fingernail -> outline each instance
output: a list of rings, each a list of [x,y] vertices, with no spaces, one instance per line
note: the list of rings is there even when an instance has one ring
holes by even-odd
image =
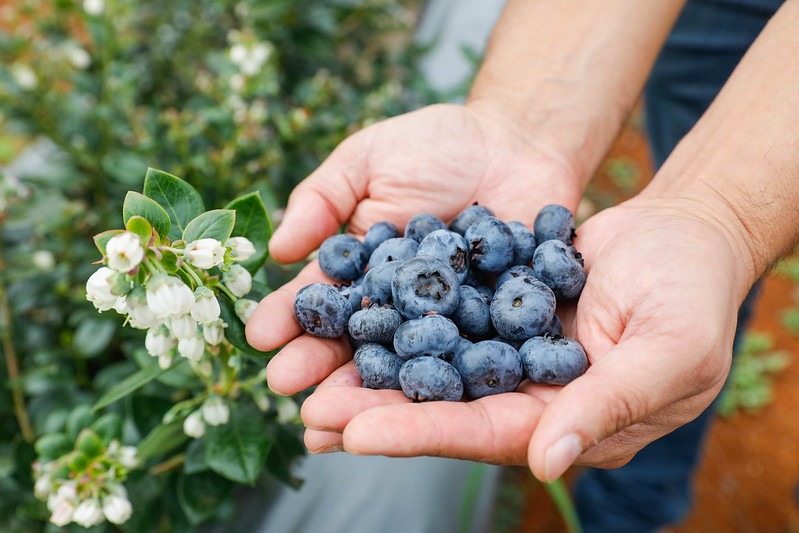
[[[322,454],[340,452],[344,452],[343,446],[337,445],[331,445],[329,446],[324,446],[318,449],[314,450],[308,450],[312,454]]]
[[[562,437],[545,451],[545,476],[547,481],[551,482],[557,479],[564,474],[567,469],[572,465],[582,452],[582,447],[580,439],[577,434],[571,433]]]

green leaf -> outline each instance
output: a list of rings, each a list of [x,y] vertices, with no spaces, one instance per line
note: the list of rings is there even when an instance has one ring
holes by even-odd
[[[259,193],[255,192],[235,199],[227,205],[226,209],[236,210],[236,220],[232,235],[245,237],[253,243],[256,253],[248,260],[240,264],[251,273],[255,273],[263,264],[266,260],[268,255],[268,243],[272,233],[271,222]]]
[[[67,436],[74,440],[75,440],[80,432],[94,421],[94,415],[89,405],[85,404],[81,404],[74,407],[67,417],[66,426],[66,432]]]
[[[129,191],[126,196],[123,205],[123,221],[127,225],[130,219],[135,216],[139,216],[149,221],[152,226],[161,236],[169,234],[171,225],[169,216],[165,210],[155,201],[142,194],[133,191]]]
[[[178,268],[178,257],[173,251],[165,250],[160,253],[162,254],[160,262],[169,274],[173,274],[177,272]]]
[[[48,434],[41,437],[36,441],[35,448],[36,453],[40,458],[48,461],[56,459],[64,455],[73,449],[73,440],[63,433],[56,433],[54,434]]]
[[[136,457],[143,461],[155,457],[164,455],[185,443],[188,438],[183,431],[182,422],[178,422],[170,424],[159,424],[138,444]]]
[[[149,221],[143,217],[139,216],[133,216],[126,222],[126,229],[140,237],[144,243],[148,243],[152,236],[153,228]]]
[[[245,326],[238,317],[235,312],[233,304],[225,297],[219,295],[218,300],[220,304],[220,316],[227,325],[224,333],[227,340],[235,347],[245,353],[261,357],[271,355],[267,352],[263,352],[252,347],[247,343],[245,332]]]
[[[235,211],[224,209],[218,209],[205,212],[195,218],[188,223],[181,238],[188,243],[204,238],[212,238],[224,243],[230,236],[235,224],[236,215]]]
[[[104,445],[108,445],[113,440],[118,439],[122,436],[123,421],[122,417],[114,413],[107,413],[102,416],[90,426],[100,437]]]
[[[202,198],[194,188],[184,180],[160,170],[149,168],[145,177],[143,193],[161,205],[168,214],[172,227],[169,234],[169,238],[174,241],[180,238],[189,222],[204,212],[205,210]]]
[[[281,481],[294,488],[299,489],[303,483],[302,479],[295,476],[292,472],[292,464],[296,459],[305,455],[306,449],[296,433],[296,432],[278,424],[273,424],[267,429],[272,443],[267,456],[266,467],[269,473]]]
[[[101,409],[124,397],[145,385],[159,376],[164,372],[158,365],[153,365],[142,369],[128,377],[109,390],[99,398],[92,408],[92,412],[96,412]]]
[[[93,240],[94,240],[96,246],[103,256],[107,255],[106,254],[106,246],[108,242],[112,238],[117,235],[124,233],[125,230],[108,230],[98,234],[94,236]]]
[[[254,485],[263,470],[271,443],[266,430],[266,424],[257,408],[250,404],[239,404],[230,402],[229,406],[230,410],[230,418],[227,424],[219,426],[209,426],[206,431],[205,442],[205,461],[211,470],[232,481],[243,484]]]
[[[119,325],[115,321],[104,318],[98,317],[96,318],[87,318],[82,321],[76,330],[72,341],[75,351],[85,358],[89,358],[94,357],[102,353],[109,345]]]
[[[232,487],[230,482],[211,472],[193,474],[183,474],[178,477],[178,488],[177,493],[180,506],[191,524],[197,526],[211,518],[230,495]]]
[[[204,439],[194,439],[187,447],[185,455],[185,460],[183,466],[183,472],[186,474],[194,474],[207,471],[209,470],[204,457]]]

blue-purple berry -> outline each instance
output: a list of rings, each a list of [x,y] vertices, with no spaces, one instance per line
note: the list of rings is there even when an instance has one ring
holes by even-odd
[[[420,256],[403,262],[397,269],[391,282],[393,303],[399,312],[407,319],[417,318],[421,316],[432,312],[447,316],[451,315],[456,309],[459,298],[459,289],[460,285],[456,274],[452,268],[441,260],[427,256]]]
[[[549,326],[555,313],[556,301],[554,293],[543,283],[535,278],[526,276],[511,279],[498,288],[494,295],[490,308],[492,323],[499,335],[505,338],[515,340],[527,339],[543,333]]]
[[[525,374],[533,383],[553,385],[565,385],[585,373],[588,367],[588,358],[581,344],[573,339],[558,337],[551,337],[547,335],[534,337],[526,341],[519,350],[525,370]]]
[[[447,226],[443,221],[433,215],[426,213],[420,213],[411,218],[405,227],[404,236],[406,238],[412,239],[419,243],[430,233],[437,230],[446,230]]]
[[[294,314],[297,321],[304,330],[314,336],[326,338],[334,338],[342,336],[346,330],[347,323],[352,313],[351,303],[333,286],[320,283],[314,283],[299,290],[295,298],[294,307]]]
[[[366,388],[377,389],[391,389],[400,390],[399,371],[404,361],[380,344],[364,344],[355,351],[353,358],[356,370],[363,381],[362,386]]]
[[[504,392],[511,392],[516,390],[523,377],[523,370],[521,358],[516,349],[506,343],[488,340],[475,344],[457,353],[452,363],[461,376],[466,396],[472,399],[476,399]]]
[[[514,253],[513,248],[514,244],[512,232],[505,223],[494,217],[487,217],[477,222],[468,228],[465,234],[465,238],[469,244],[470,252],[471,266],[480,271],[490,273],[499,273],[510,267],[513,261]]]
[[[400,367],[399,378],[402,391],[407,397],[415,402],[444,400],[449,401],[459,401],[463,395],[463,382],[458,372],[452,365],[441,359],[431,357],[411,358]]]
[[[357,279],[362,275],[368,261],[368,255],[363,244],[351,235],[339,234],[327,238],[320,247],[318,254],[319,265],[324,273],[335,280],[350,281]]]

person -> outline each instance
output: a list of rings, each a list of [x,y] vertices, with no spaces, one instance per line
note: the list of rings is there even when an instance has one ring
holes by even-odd
[[[335,451],[394,456],[436,455],[500,464],[526,465],[542,481],[557,479],[572,463],[594,467],[577,488],[578,509],[586,531],[651,531],[684,517],[690,500],[690,478],[709,416],[706,410],[720,391],[729,371],[739,307],[758,278],[799,241],[799,190],[792,181],[799,175],[799,70],[789,67],[799,51],[799,0],[702,0],[657,2],[576,0],[572,2],[509,0],[495,28],[486,57],[465,105],[434,105],[375,124],[347,138],[291,195],[284,219],[269,245],[275,260],[299,262],[342,225],[360,236],[375,222],[387,219],[401,226],[416,212],[429,212],[447,221],[475,200],[494,209],[502,219],[530,222],[542,205],[559,203],[575,210],[587,184],[649,78],[645,103],[655,158],[661,165],[651,183],[633,199],[598,213],[579,227],[576,243],[585,260],[589,278],[577,305],[563,314],[564,330],[584,344],[592,365],[584,375],[562,389],[524,384],[518,391],[469,402],[410,403],[400,392],[361,389],[347,340],[325,340],[303,335],[292,314],[293,295],[304,285],[325,279],[313,261],[295,279],[263,299],[247,325],[248,341],[264,351],[286,345],[267,366],[268,385],[279,394],[292,394],[319,384],[302,407],[306,445],[313,454]]]

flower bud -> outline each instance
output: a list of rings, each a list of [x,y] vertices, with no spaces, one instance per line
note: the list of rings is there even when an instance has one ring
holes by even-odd
[[[149,281],[146,291],[146,298],[148,306],[158,318],[177,317],[185,315],[189,313],[195,301],[193,292],[183,281],[176,277],[163,274],[157,274]]]
[[[75,510],[72,519],[75,523],[86,528],[92,527],[102,522],[104,518],[99,502],[95,499],[89,499],[80,503]]]
[[[163,370],[170,368],[173,358],[172,354],[165,354],[167,355],[162,355],[158,357],[158,363],[159,367]]]
[[[201,408],[202,416],[206,423],[212,426],[217,426],[227,424],[230,413],[229,408],[224,400],[217,396],[212,396],[206,399]]]
[[[205,270],[218,266],[224,262],[224,256],[225,250],[221,243],[215,239],[209,238],[205,238],[192,242],[187,245],[184,254],[185,259],[192,265]]]
[[[145,348],[150,355],[154,357],[159,357],[167,355],[176,346],[177,342],[175,338],[165,326],[148,329],[145,339]]]
[[[299,409],[295,401],[288,397],[281,397],[277,399],[277,419],[278,423],[288,423],[294,421],[299,414]]]
[[[141,244],[140,237],[131,232],[124,232],[111,238],[106,245],[106,254],[108,266],[114,270],[125,273],[131,271],[139,265],[144,257],[144,249]]]
[[[199,323],[204,324],[212,322],[218,319],[220,315],[220,305],[213,292],[206,287],[202,286],[196,289],[194,294],[195,298],[195,302],[191,310],[191,316]]]
[[[62,499],[57,502],[53,507],[50,522],[59,527],[64,527],[72,521],[76,509],[72,500]]]
[[[178,351],[181,356],[191,361],[199,361],[202,357],[205,350],[205,343],[202,337],[195,335],[194,337],[178,339]]]
[[[108,521],[114,524],[121,524],[129,520],[132,514],[132,506],[130,501],[126,498],[114,495],[109,495],[104,499],[102,511]]]
[[[147,329],[156,328],[161,325],[162,321],[149,307],[144,289],[140,287],[136,287],[128,295],[126,299],[126,304],[130,318],[130,325],[137,329]]]
[[[213,366],[210,360],[206,358],[199,362],[194,365],[194,371],[199,375],[206,378],[210,379],[213,375]]]
[[[170,322],[170,327],[173,334],[179,339],[196,337],[198,333],[197,323],[190,315],[186,315],[176,318],[172,318]]]
[[[117,459],[120,465],[129,470],[136,468],[139,465],[139,461],[137,457],[137,448],[134,446],[122,446],[119,450]],[[124,490],[124,487],[121,488]]]
[[[228,272],[223,273],[222,277],[223,281],[232,294],[238,297],[242,297],[251,291],[252,287],[252,277],[248,271],[239,265],[233,265]]]
[[[232,237],[225,242],[225,246],[231,249],[231,256],[234,261],[243,262],[251,258],[256,252],[254,245],[250,240],[244,237]]]
[[[224,322],[220,319],[210,323],[204,324],[202,328],[203,335],[205,342],[212,346],[216,346],[224,340]]]
[[[199,410],[193,412],[186,417],[183,425],[184,433],[189,437],[197,439],[203,437],[205,433],[205,423],[203,420],[201,412]]]
[[[234,309],[236,314],[245,325],[254,312],[258,305],[258,303],[253,300],[241,298],[234,305]]]
[[[43,475],[38,479],[37,479],[34,485],[34,494],[37,499],[42,500],[46,500],[52,493],[54,489],[52,478],[48,475]]]
[[[115,271],[107,267],[101,267],[88,278],[86,286],[86,297],[88,301],[92,302],[99,311],[103,312],[113,308],[119,296],[112,293],[112,288],[114,284],[114,278],[117,274]]]

